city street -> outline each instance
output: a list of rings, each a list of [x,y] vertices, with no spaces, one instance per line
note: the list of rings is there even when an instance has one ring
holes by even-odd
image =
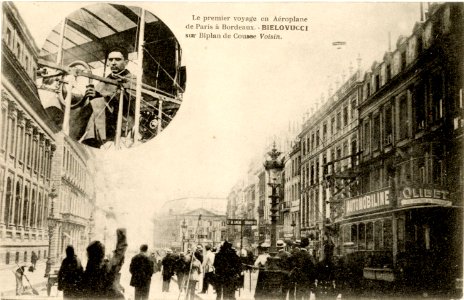
[[[39,295],[33,295],[28,288],[28,295],[15,296],[15,281],[13,273],[8,269],[0,270],[0,282],[2,283],[0,287],[1,299],[62,299],[62,292],[58,291],[56,285],[52,289],[50,297],[47,297],[46,286],[46,282],[43,276],[45,269],[45,262],[40,262],[35,272],[27,272],[26,274],[32,285],[39,293]],[[161,272],[158,272],[153,275],[150,291],[150,299],[176,300],[185,300],[185,293],[179,294],[176,276],[175,275],[171,281],[169,292],[161,292],[162,286]],[[381,294],[373,292],[374,293],[365,293],[362,295],[341,295],[341,299],[434,299],[453,299],[453,297],[425,295],[410,296]],[[244,287],[236,292],[236,300],[253,300],[258,272],[251,273],[251,279],[249,272],[245,272],[245,278]],[[125,290],[125,299],[129,300],[134,298],[134,288],[129,285],[130,279],[130,275],[128,271],[128,265],[124,265],[121,276],[121,283]],[[206,294],[199,294],[201,285],[197,285],[196,295],[196,299],[203,300],[216,300],[216,294],[214,290],[211,286]],[[318,299],[337,299],[336,295],[332,296],[316,297]],[[24,285],[28,286],[26,280]]]

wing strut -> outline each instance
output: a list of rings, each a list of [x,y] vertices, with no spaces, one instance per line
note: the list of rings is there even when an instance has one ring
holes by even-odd
[[[66,88],[67,92],[65,100],[65,104],[63,120],[62,129],[65,135],[69,136],[70,130],[70,115],[72,95],[72,83],[70,79],[68,82],[63,82],[63,85],[67,84]],[[63,64],[62,63],[63,49],[63,45],[65,37],[65,33],[67,21],[67,18],[65,18],[62,25],[60,33],[60,39],[59,46],[57,54],[57,59],[56,63],[59,65]]]
[[[139,135],[140,111],[141,106],[142,86],[142,82],[143,68],[142,70],[143,62],[143,53],[144,53],[143,49],[144,45],[145,17],[145,11],[142,7],[141,9],[140,28],[139,32],[138,45],[137,65],[136,88],[135,110],[134,125],[134,142],[138,142],[140,140]]]

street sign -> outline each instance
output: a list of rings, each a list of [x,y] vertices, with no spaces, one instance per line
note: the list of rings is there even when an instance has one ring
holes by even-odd
[[[204,235],[200,234],[199,233],[198,238],[202,239],[207,238],[207,235]]]
[[[257,225],[257,223],[256,219],[227,219],[227,225]]]

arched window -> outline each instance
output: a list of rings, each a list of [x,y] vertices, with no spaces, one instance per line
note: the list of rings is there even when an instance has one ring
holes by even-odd
[[[16,190],[15,209],[15,215],[14,222],[16,225],[20,225],[21,215],[21,185],[19,181],[18,181],[16,185]]]
[[[33,190],[32,193],[31,211],[30,222],[30,226],[32,227],[36,227],[35,219],[36,211],[36,197],[35,190]]]
[[[26,185],[25,189],[24,196],[23,215],[23,222],[22,222],[24,226],[27,226],[28,224],[28,219],[29,203],[29,199],[28,188]]]
[[[4,222],[7,226],[12,218],[10,215],[11,215],[11,211],[12,197],[13,194],[12,189],[12,182],[11,178],[8,177],[7,180],[6,194],[5,203],[5,207]]]

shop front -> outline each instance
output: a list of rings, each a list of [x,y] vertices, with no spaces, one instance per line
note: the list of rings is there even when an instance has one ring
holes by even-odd
[[[425,286],[429,289],[440,290],[454,289],[455,284],[462,276],[462,209],[453,206],[447,190],[405,186],[398,189],[396,195],[388,188],[345,200],[345,212],[343,220],[340,222],[339,241],[344,266],[350,270],[350,274],[355,278],[387,282],[395,282],[411,288]]]

